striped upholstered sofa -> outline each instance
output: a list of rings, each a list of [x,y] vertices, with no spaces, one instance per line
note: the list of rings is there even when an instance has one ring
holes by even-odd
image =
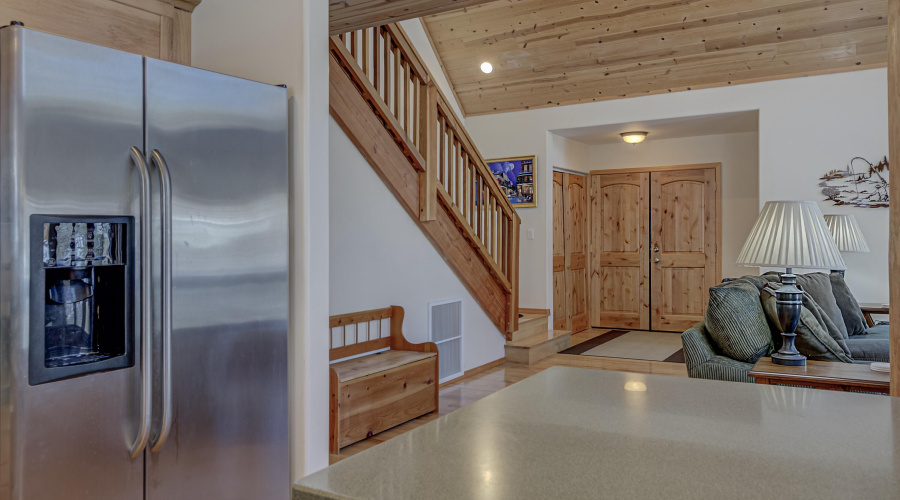
[[[740,382],[754,382],[753,378],[748,375],[754,364],[737,360],[726,355],[707,329],[706,320],[693,326],[682,334],[682,340],[689,377]],[[889,362],[889,328],[887,324],[879,324],[866,330],[863,334],[851,335],[845,340],[851,363]],[[772,281],[777,280],[777,275],[766,275],[762,277],[744,277],[760,288],[760,279]],[[773,328],[771,332],[773,349],[780,347],[780,333]],[[765,355],[771,355],[770,349]],[[730,339],[731,342],[741,339]]]

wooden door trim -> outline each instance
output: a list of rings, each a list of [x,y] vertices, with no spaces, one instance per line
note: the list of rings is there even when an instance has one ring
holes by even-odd
[[[589,175],[618,174],[628,173],[655,172],[681,170],[689,170],[713,168],[717,169],[717,179],[720,175],[721,163],[703,163],[701,164],[692,164],[665,166],[624,168],[600,170],[591,170]]]

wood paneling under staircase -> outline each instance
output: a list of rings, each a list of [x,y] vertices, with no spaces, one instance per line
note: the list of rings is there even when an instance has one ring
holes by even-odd
[[[333,117],[467,288],[491,320],[509,340],[518,327],[518,251],[520,219],[494,179],[487,165],[463,126],[431,79],[430,75],[399,25],[385,25],[332,37],[330,44],[330,110]]]

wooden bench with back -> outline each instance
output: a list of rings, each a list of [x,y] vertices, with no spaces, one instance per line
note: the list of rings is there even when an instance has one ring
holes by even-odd
[[[330,317],[331,341],[330,362],[330,452],[337,455],[341,448],[438,409],[438,350],[436,344],[429,342],[414,344],[407,341],[402,334],[404,311],[399,305],[386,308],[339,315]],[[389,329],[385,333],[384,322],[389,322]]]

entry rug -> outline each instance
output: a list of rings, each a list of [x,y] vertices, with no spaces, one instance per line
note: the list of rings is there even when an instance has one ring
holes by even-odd
[[[560,352],[560,354],[567,354],[655,361],[679,363],[684,363],[685,361],[680,334],[659,332],[620,330],[610,330],[610,331]]]

